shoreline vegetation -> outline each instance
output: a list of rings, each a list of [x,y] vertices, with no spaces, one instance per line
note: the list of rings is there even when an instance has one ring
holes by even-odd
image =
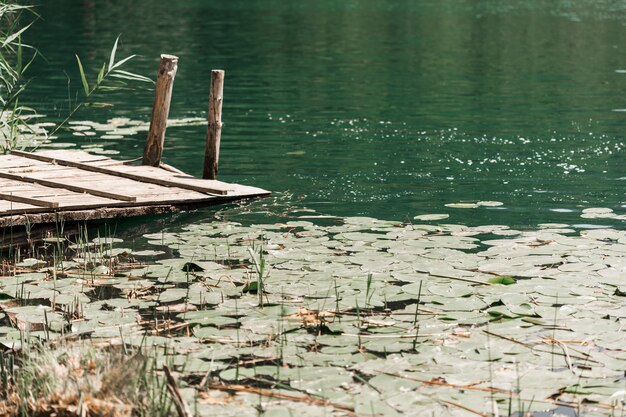
[[[32,150],[56,138],[58,133],[64,128],[76,134],[81,132],[72,122],[76,115],[85,107],[101,107],[106,104],[97,101],[101,93],[131,89],[130,83],[141,82],[152,86],[155,82],[147,77],[121,69],[137,55],[131,55],[120,59],[117,55],[120,36],[116,38],[107,61],[102,63],[94,80],[90,80],[79,56],[75,54],[81,90],[73,91],[72,81],[66,72],[68,93],[67,104],[67,113],[58,123],[36,121],[44,115],[39,114],[36,109],[22,104],[21,97],[28,88],[31,81],[28,77],[28,69],[39,59],[40,53],[34,46],[23,43],[22,37],[38,17],[33,7],[5,1],[0,1],[0,153],[7,153],[14,149],[23,149],[27,147]]]
[[[493,416],[530,415],[551,410],[582,416],[618,416],[625,412],[624,287],[623,278],[626,231],[607,228],[576,230],[565,224],[543,224],[538,230],[520,231],[497,225],[470,227],[429,220],[408,224],[361,217],[334,218],[298,208],[273,224],[245,221],[250,213],[267,213],[267,202],[256,202],[241,208],[225,209],[216,217],[224,219],[186,226],[181,230],[149,234],[130,245],[112,236],[90,238],[86,229],[74,236],[50,236],[34,259],[16,249],[0,280],[0,342],[4,347],[1,385],[6,415],[218,415],[376,415]]]

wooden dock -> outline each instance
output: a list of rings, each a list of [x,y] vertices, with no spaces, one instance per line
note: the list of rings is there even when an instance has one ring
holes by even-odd
[[[259,188],[217,181],[222,122],[224,70],[212,70],[209,103],[203,179],[192,177],[162,163],[166,130],[174,79],[177,71],[178,57],[164,54],[160,59],[155,86],[155,93],[150,126],[142,158],[142,165],[133,165],[131,161],[118,161],[77,150],[51,150],[32,153],[13,151],[6,155],[0,155],[0,227],[53,223],[61,221],[80,221],[163,213],[247,198],[266,196],[271,192]]]
[[[176,171],[145,165],[137,165],[75,150],[51,150],[32,153],[14,151],[6,155],[0,155],[0,227],[29,224],[52,223],[59,221],[77,221],[160,213],[248,198],[270,195],[270,192],[259,188],[205,179],[199,179]]]

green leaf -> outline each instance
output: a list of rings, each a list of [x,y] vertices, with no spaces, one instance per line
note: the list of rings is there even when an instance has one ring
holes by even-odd
[[[30,66],[36,59],[38,55],[38,51],[35,51],[28,63],[21,68],[21,72],[22,74],[26,72]],[[20,50],[23,46],[25,45],[20,45]]]
[[[98,75],[97,80],[97,84],[100,84],[104,78],[105,68],[105,64],[103,63],[102,67]]]
[[[83,86],[85,93],[86,96],[89,96],[89,86],[87,82],[86,78],[82,64],[78,55],[76,55],[76,57],[78,64],[81,78]]]
[[[504,318],[508,319],[512,319],[516,317],[515,316],[508,314],[508,313],[496,310],[491,310],[487,312],[489,315],[497,319]]]
[[[23,62],[23,50],[21,40],[18,42],[17,53],[16,59],[17,57],[16,66],[16,72],[19,74],[23,73],[22,72]]]
[[[182,270],[182,271],[187,272],[200,272],[205,271],[203,267],[193,262],[188,262],[183,265]]]
[[[118,91],[122,89],[122,87],[114,86],[100,86],[98,90],[102,92],[107,91]]]
[[[114,68],[115,60],[115,56],[118,45],[119,40],[121,35],[118,35],[118,36],[111,51],[109,62],[108,70],[109,72]]]
[[[31,22],[31,23],[5,39],[1,46],[3,48],[7,46],[8,44],[12,42],[17,38],[33,24],[33,22]]]
[[[493,284],[510,285],[517,283],[516,279],[510,276],[498,276],[489,279],[488,282]]]
[[[113,104],[111,103],[99,102],[92,102],[90,103],[86,103],[85,106],[87,107],[102,108],[113,107]]]
[[[112,66],[109,71],[110,71],[117,68],[121,66],[128,61],[136,57],[138,55],[131,55],[119,61]]]
[[[243,290],[241,291],[245,293],[248,292],[252,294],[254,294],[258,293],[259,289],[259,282],[257,281],[253,281],[244,286]]]
[[[153,82],[150,78],[137,74],[126,71],[120,70],[115,70],[113,75],[122,75],[118,78],[125,78],[121,76],[125,76],[128,79],[152,83]]]
[[[0,293],[0,300],[9,300],[15,298],[13,297],[8,294],[4,293]]]

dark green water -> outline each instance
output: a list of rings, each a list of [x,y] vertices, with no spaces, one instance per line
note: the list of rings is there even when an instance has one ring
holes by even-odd
[[[583,208],[601,206],[623,211],[626,114],[615,109],[626,108],[626,75],[615,71],[626,68],[626,5],[623,1],[577,0],[304,0],[290,3],[282,0],[180,1],[58,0],[42,2],[38,10],[42,17],[28,37],[47,57],[34,68],[29,100],[41,111],[54,119],[66,107],[67,87],[63,69],[75,76],[74,53],[78,53],[94,76],[118,34],[123,34],[119,55],[140,54],[127,69],[154,77],[160,52],[180,56],[171,117],[205,116],[211,68],[226,69],[221,179],[264,187],[323,213],[401,219],[424,213],[450,212],[450,221],[474,224],[495,223],[525,226],[551,221],[589,223],[578,217]],[[204,133],[202,126],[172,129],[168,134],[165,160],[194,174],[201,173]],[[112,109],[87,110],[77,118],[103,121],[116,116],[148,120],[153,93],[135,91],[107,95],[102,99],[115,105]],[[143,134],[105,145],[128,159],[139,155],[145,139]],[[446,208],[444,204],[468,200],[497,200],[505,203],[502,209],[463,210]]]

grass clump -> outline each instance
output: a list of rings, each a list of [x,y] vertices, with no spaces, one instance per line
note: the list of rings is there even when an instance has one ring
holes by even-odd
[[[34,109],[22,104],[21,97],[28,87],[29,83],[27,72],[39,54],[38,50],[32,46],[22,42],[22,35],[32,26],[37,15],[33,7],[0,0],[0,153],[7,153],[14,149],[22,149],[26,147],[37,148],[44,142],[54,137],[57,132],[67,127],[68,123],[78,111],[87,106],[94,106],[98,107],[104,104],[92,101],[101,92],[126,89],[129,81],[135,82],[154,83],[151,79],[122,69],[128,61],[132,60],[137,55],[132,55],[117,60],[116,55],[120,37],[116,39],[107,62],[103,63],[94,80],[88,80],[86,70],[77,54],[76,57],[82,89],[82,95],[77,90],[74,101],[71,94],[68,98],[69,113],[49,132],[42,124],[32,123],[33,119],[42,116]],[[71,81],[68,77],[68,90]]]
[[[26,78],[26,72],[37,56],[37,50],[22,42],[22,35],[33,23],[23,24],[27,14],[33,17],[34,13],[31,7],[12,3],[0,0],[0,152],[6,152],[16,147],[19,136],[34,133],[28,121],[36,112],[20,103],[20,96],[29,84]]]
[[[170,414],[170,398],[168,393],[166,380],[155,372],[154,361],[140,354],[127,355],[115,348],[102,349],[88,344],[71,344],[54,347],[49,346],[36,348],[20,354],[13,362],[13,358],[3,357],[3,377],[0,383],[0,416],[106,416],[110,417],[135,416],[166,416]]]

